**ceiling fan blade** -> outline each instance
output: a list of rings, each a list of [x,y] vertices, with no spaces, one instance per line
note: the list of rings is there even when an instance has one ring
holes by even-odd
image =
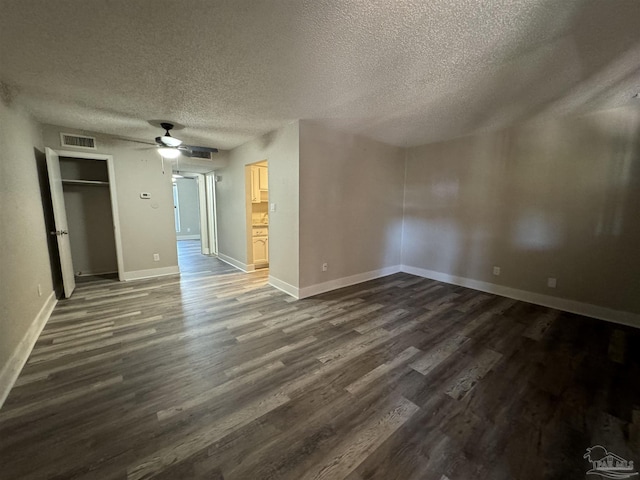
[[[158,144],[156,143],[133,139],[122,137],[117,137],[119,140],[136,143],[148,145],[155,146]]]
[[[182,144],[181,140],[171,136],[170,132],[174,127],[174,123],[163,122],[159,125],[165,130],[165,134],[161,136],[155,137],[156,146],[161,148],[168,148],[178,150],[183,155],[187,157],[202,157],[206,154],[217,153],[219,149],[209,147],[188,145]],[[207,155],[210,159],[210,155]]]
[[[183,145],[185,147],[192,151],[198,151],[202,152],[217,153],[219,150],[217,148],[205,147],[201,146]]]

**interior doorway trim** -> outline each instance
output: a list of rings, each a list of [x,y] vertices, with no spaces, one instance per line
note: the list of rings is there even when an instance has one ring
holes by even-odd
[[[209,253],[212,255],[218,255],[217,216],[216,193],[216,177],[215,172],[210,172],[205,175],[206,193],[207,203],[206,201],[209,239]]]
[[[61,157],[65,157],[81,159],[98,160],[103,160],[107,162],[107,167],[109,179],[109,186],[112,214],[114,226],[114,234],[118,272],[118,280],[125,281],[122,244],[120,224],[117,201],[117,193],[114,164],[114,160],[112,155],[104,154],[90,153],[62,150],[54,150]]]
[[[198,174],[196,178],[197,180],[198,193],[199,211],[200,232],[201,250],[202,254],[207,255],[211,254],[210,249],[209,231],[207,219],[207,202],[206,193],[205,176],[202,174]]]

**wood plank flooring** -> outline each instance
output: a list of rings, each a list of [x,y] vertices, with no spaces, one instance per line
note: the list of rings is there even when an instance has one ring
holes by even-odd
[[[182,275],[124,283],[103,280],[79,285],[73,297],[58,304],[0,414],[0,479],[352,479],[583,479],[590,466],[582,457],[587,447],[599,444],[640,466],[640,331],[400,273],[298,302],[266,284],[268,271],[244,274],[215,259],[199,255],[197,242],[178,242]]]

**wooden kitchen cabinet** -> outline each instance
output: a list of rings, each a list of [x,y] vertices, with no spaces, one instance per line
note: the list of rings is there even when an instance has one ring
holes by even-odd
[[[253,261],[255,265],[258,265],[268,263],[268,237],[253,237]]]
[[[251,203],[258,203],[268,201],[268,171],[267,167],[261,166],[251,166]]]
[[[268,191],[268,168],[263,166],[258,166],[257,171],[258,169],[258,187],[260,191]]]

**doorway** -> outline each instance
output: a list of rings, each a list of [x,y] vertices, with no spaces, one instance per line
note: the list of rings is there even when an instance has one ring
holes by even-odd
[[[176,236],[179,247],[181,242],[192,241],[198,241],[200,245],[200,253],[204,255],[217,255],[217,227],[215,193],[215,176],[212,172],[205,174],[175,171],[172,175],[176,232]]]
[[[254,269],[268,268],[269,264],[269,210],[268,161],[264,160],[245,167],[247,209],[247,251],[248,265]]]
[[[176,236],[178,241],[189,240],[201,240],[200,211],[198,185],[197,177],[184,174],[173,174],[174,212],[175,210]]]
[[[108,276],[119,279],[123,279],[123,263],[116,195],[115,179],[112,156],[64,151],[56,151],[46,148],[46,160],[55,226],[49,233],[56,238],[58,249],[58,258],[61,268],[65,298],[71,296],[77,280]]]

